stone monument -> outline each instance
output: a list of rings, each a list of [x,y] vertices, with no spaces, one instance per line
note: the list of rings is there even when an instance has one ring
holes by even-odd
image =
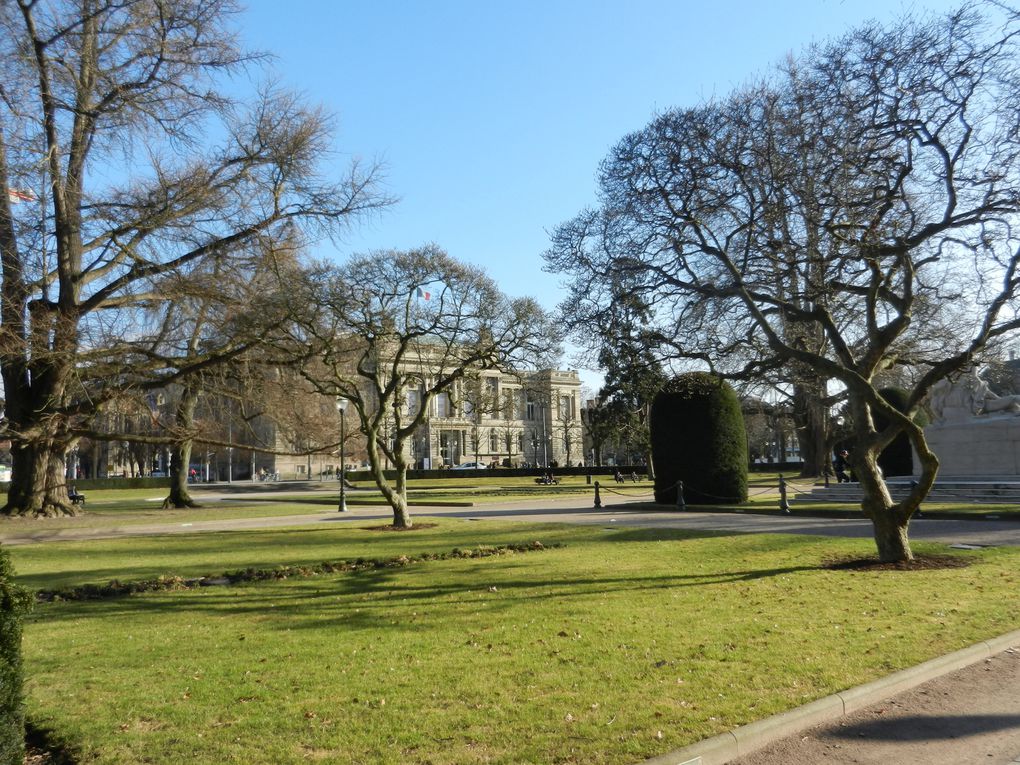
[[[940,460],[939,476],[986,478],[993,476],[1020,476],[1020,396],[999,396],[993,393],[976,368],[954,381],[942,379],[932,390],[929,404],[933,417],[932,423],[924,430],[928,445]]]

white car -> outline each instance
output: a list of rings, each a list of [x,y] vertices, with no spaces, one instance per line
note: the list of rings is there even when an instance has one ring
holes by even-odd
[[[489,466],[483,463],[475,462],[469,462],[454,466],[450,469],[455,470],[485,470],[489,469]]]

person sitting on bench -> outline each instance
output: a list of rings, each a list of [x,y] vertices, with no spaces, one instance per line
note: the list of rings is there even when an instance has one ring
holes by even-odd
[[[85,495],[77,492],[76,488],[72,485],[69,490],[68,495],[73,505],[84,505],[86,499]]]

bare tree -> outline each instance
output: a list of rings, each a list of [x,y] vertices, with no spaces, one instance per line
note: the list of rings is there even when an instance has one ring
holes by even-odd
[[[163,275],[197,269],[210,273],[261,237],[282,238],[300,229],[335,232],[354,214],[384,202],[372,193],[373,173],[353,168],[341,182],[326,181],[317,169],[329,149],[327,117],[280,90],[264,89],[248,107],[231,101],[216,79],[260,59],[240,49],[228,24],[236,6],[228,0],[55,0],[44,2],[17,1],[0,9],[0,187],[40,201],[11,206],[12,193],[0,197],[0,249],[2,256],[0,364],[6,393],[6,433],[13,443],[13,476],[5,514],[55,514],[72,512],[63,478],[63,454],[93,410],[129,374],[136,375],[150,363],[122,341],[152,329],[143,324],[153,301],[162,298],[152,287]],[[183,374],[203,361],[201,354],[169,374]],[[203,146],[204,136],[220,136],[219,146]]]
[[[579,317],[597,310],[617,280],[629,280],[648,300],[654,314],[656,341],[676,356],[700,361],[732,376],[745,376],[795,365],[844,387],[854,432],[853,467],[864,491],[863,512],[871,519],[881,559],[910,560],[908,523],[935,480],[938,463],[913,417],[936,381],[967,365],[993,339],[1017,329],[1018,241],[1015,232],[1020,203],[1020,90],[1015,19],[1001,19],[990,5],[937,18],[862,28],[789,61],[769,79],[711,104],[670,111],[621,141],[602,166],[602,205],[560,228],[548,257],[549,267],[575,275],[568,313]],[[920,459],[921,479],[905,499],[894,503],[877,465],[877,455],[901,432],[906,432]],[[898,411],[879,396],[875,377],[897,365],[917,368],[906,411]],[[877,430],[875,414],[891,424]]]
[[[393,510],[395,527],[411,527],[405,487],[410,441],[427,422],[433,401],[450,394],[461,381],[480,371],[530,368],[547,358],[555,346],[547,316],[532,299],[510,299],[478,268],[461,264],[435,246],[415,250],[379,252],[355,258],[338,267],[326,266],[309,275],[306,291],[293,291],[297,304],[313,308],[301,330],[321,360],[305,366],[305,375],[320,393],[349,400],[365,436],[368,459],[374,479]],[[393,463],[396,475],[392,480],[384,473],[384,462]]]

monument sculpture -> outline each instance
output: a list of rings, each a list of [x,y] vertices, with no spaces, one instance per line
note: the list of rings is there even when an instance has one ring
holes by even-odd
[[[924,430],[928,445],[940,460],[940,477],[959,477],[1020,476],[1020,395],[996,395],[980,375],[980,369],[974,368],[954,380],[946,379],[933,386],[929,401],[933,422]]]

